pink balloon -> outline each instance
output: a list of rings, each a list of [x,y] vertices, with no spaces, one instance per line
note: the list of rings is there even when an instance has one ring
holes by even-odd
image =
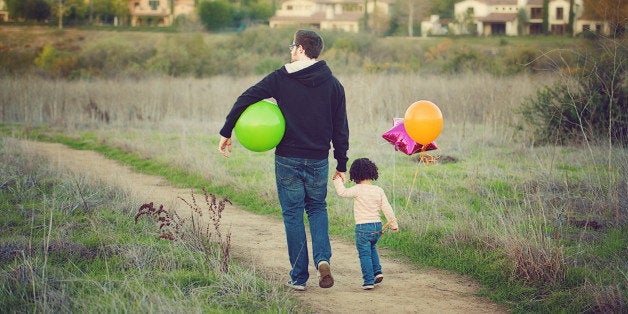
[[[393,118],[393,127],[382,135],[383,138],[395,146],[395,150],[401,151],[408,155],[411,155],[422,150],[423,145],[415,142],[407,133],[404,126],[404,118]],[[438,148],[434,142],[432,142],[426,146],[425,152],[426,151],[438,149]]]

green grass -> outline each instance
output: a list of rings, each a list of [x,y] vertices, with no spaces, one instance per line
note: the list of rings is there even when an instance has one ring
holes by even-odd
[[[45,164],[7,145],[4,140],[0,144],[1,176],[0,201],[0,312],[7,313],[19,311],[38,312],[210,312],[294,312],[298,303],[284,291],[262,281],[253,270],[232,263],[229,272],[225,273],[211,267],[207,262],[205,254],[190,247],[157,238],[157,228],[152,220],[144,219],[134,222],[137,203],[122,192],[103,186],[88,185],[78,178],[49,170]],[[112,156],[123,156],[118,152]]]
[[[513,272],[513,261],[502,247],[499,235],[474,234],[475,229],[460,227],[460,220],[468,220],[468,215],[475,215],[498,218],[507,216],[511,206],[522,206],[526,198],[523,192],[525,184],[512,179],[484,178],[479,186],[470,186],[465,183],[443,187],[444,191],[435,192],[441,195],[453,195],[468,204],[467,213],[443,208],[442,213],[450,223],[441,222],[419,229],[410,228],[394,234],[388,234],[381,240],[381,245],[394,250],[399,256],[419,265],[441,268],[467,275],[482,284],[482,293],[499,303],[508,306],[515,312],[541,311],[548,312],[562,311],[567,312],[580,311],[593,302],[591,296],[581,296],[586,282],[608,285],[613,283],[613,275],[599,276],[590,269],[604,270],[609,274],[621,272],[626,265],[621,259],[621,252],[627,252],[626,229],[611,229],[606,236],[585,245],[586,251],[574,252],[586,263],[586,267],[571,266],[565,272],[564,281],[547,284],[535,281],[521,281]],[[272,196],[258,197],[251,191],[243,191],[229,186],[217,185],[196,174],[166,163],[144,158],[132,152],[127,152],[100,142],[90,133],[77,137],[70,137],[61,133],[39,132],[31,130],[32,139],[64,143],[74,148],[95,150],[107,157],[127,164],[141,172],[162,176],[179,187],[196,188],[205,187],[212,193],[226,196],[236,204],[252,212],[279,215],[280,211]],[[351,240],[353,222],[347,214],[335,213],[336,208],[345,206],[331,198],[330,203],[330,234]],[[418,176],[418,187],[433,186],[435,181],[442,180],[443,169],[435,168],[424,169],[429,175]],[[430,211],[432,206],[454,201],[446,199],[431,205],[420,202],[431,198],[423,196],[410,202],[418,207],[412,211]],[[245,155],[230,161],[236,163],[235,168],[243,169],[247,165],[256,161],[244,160],[251,156]],[[242,172],[241,177],[246,180],[261,180],[257,176]],[[405,204],[407,196],[400,193],[394,203]],[[534,225],[531,220],[517,228],[524,233],[529,232],[524,225]],[[458,168],[455,164],[441,166],[448,171]],[[488,226],[498,227],[497,221],[486,221]],[[463,172],[456,175],[469,180],[469,174]],[[625,293],[625,286],[618,284],[619,294]],[[494,213],[496,207],[504,206],[501,214]],[[555,228],[545,224],[550,235]],[[574,235],[581,233],[579,229],[571,228]],[[615,261],[620,264],[612,268],[609,262]],[[582,249],[581,241],[573,244]],[[605,265],[601,265],[602,261],[607,261]]]

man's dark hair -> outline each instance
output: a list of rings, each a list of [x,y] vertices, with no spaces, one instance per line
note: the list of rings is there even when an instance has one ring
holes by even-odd
[[[324,47],[323,39],[315,32],[310,30],[299,30],[295,32],[294,39],[294,43],[300,45],[305,51],[306,56],[312,59],[318,58]]]
[[[378,168],[373,162],[366,158],[359,158],[354,161],[351,166],[349,172],[350,176],[350,180],[358,183],[364,180],[378,180]]]

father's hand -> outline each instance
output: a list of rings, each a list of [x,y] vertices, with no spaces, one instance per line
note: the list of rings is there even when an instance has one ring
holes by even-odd
[[[346,177],[345,172],[340,172],[336,170],[336,171],[332,179],[332,180],[337,178],[339,177],[341,178],[343,183],[346,182]]]
[[[232,142],[230,138],[228,138],[221,136],[220,141],[218,146],[218,150],[222,153],[223,156],[227,158],[229,157],[229,154],[232,150],[231,142],[232,144]]]

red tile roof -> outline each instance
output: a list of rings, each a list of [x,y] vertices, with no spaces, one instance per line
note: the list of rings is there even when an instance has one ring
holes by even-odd
[[[488,16],[479,18],[478,20],[482,22],[495,23],[514,21],[516,19],[517,15],[516,13],[490,13]]]

